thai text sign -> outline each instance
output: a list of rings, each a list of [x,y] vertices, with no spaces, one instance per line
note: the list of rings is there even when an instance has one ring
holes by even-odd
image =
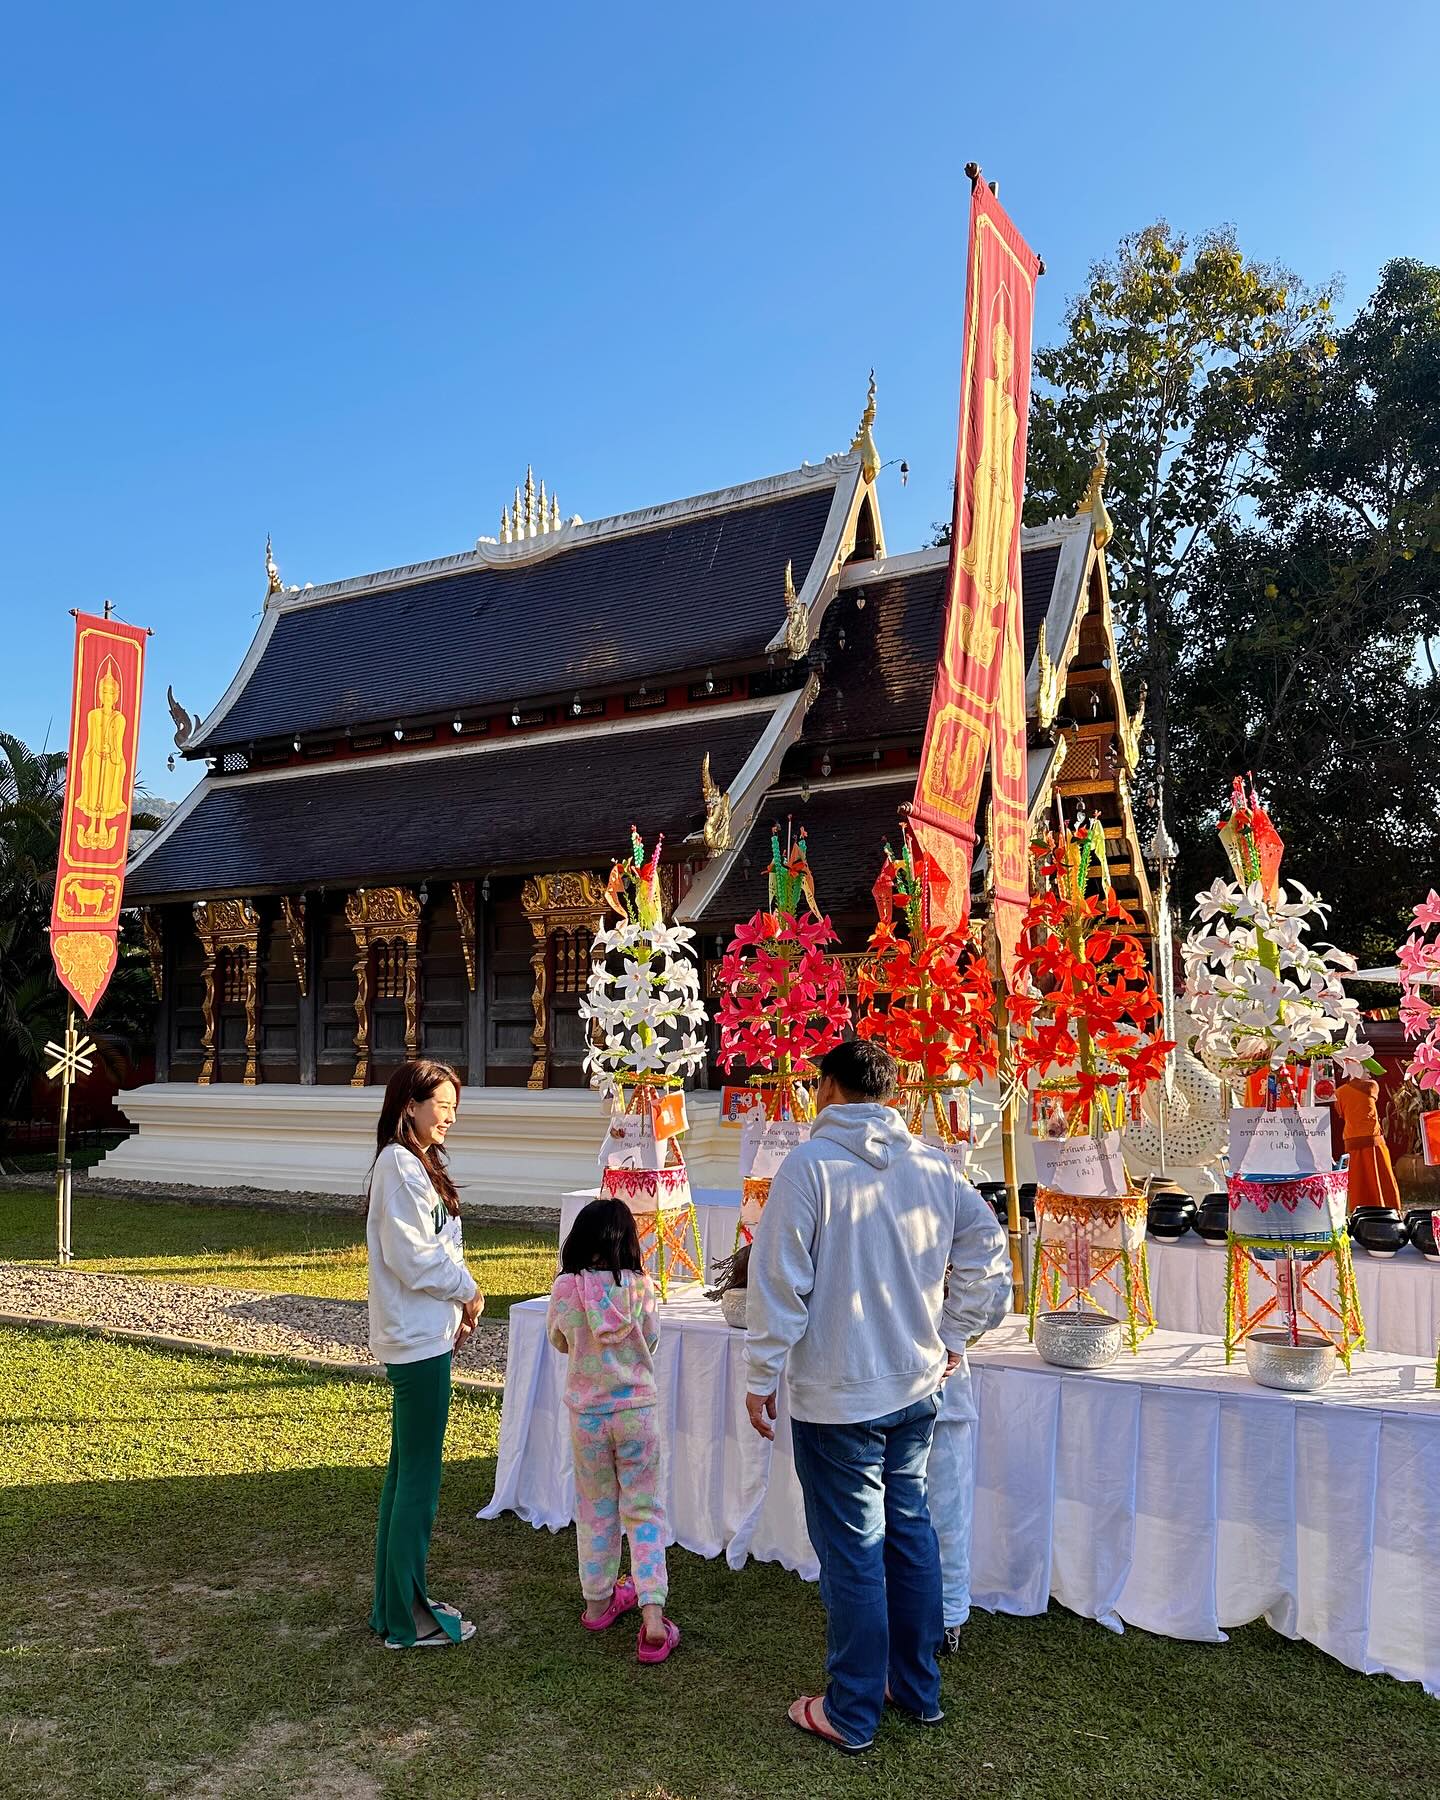
[[[1325,1107],[1294,1106],[1272,1110],[1248,1107],[1233,1109],[1229,1116],[1229,1167],[1232,1175],[1305,1175],[1328,1172],[1332,1168],[1330,1111]]]
[[[992,769],[992,873],[1003,970],[1008,979],[1028,894],[1027,783],[1019,539],[1023,496],[1035,278],[1040,264],[982,180],[972,186],[955,490],[943,637],[911,819],[923,846],[949,879],[945,923],[963,923],[967,916],[978,804],[988,752]]]
[[[116,966],[118,920],[122,899],[135,778],[146,630],[91,615],[77,614],[67,780],[51,925],[51,951],[59,980],[89,1018],[103,995]]]
[[[809,1139],[810,1127],[809,1122],[789,1120],[767,1120],[762,1113],[751,1112],[745,1118],[740,1151],[740,1172],[742,1180],[773,1177],[790,1151]]]
[[[1114,1197],[1126,1194],[1128,1187],[1119,1133],[1111,1132],[1098,1137],[1088,1135],[1063,1138],[1033,1137],[1031,1141],[1037,1184],[1058,1193],[1090,1198]]]

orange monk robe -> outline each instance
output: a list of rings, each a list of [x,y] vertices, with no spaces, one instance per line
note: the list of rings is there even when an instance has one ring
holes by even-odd
[[[1357,1077],[1344,1080],[1337,1086],[1334,1104],[1343,1126],[1344,1146],[1349,1158],[1348,1209],[1353,1212],[1360,1205],[1400,1208],[1400,1196],[1387,1145],[1380,1129],[1378,1113],[1378,1083],[1371,1077]]]

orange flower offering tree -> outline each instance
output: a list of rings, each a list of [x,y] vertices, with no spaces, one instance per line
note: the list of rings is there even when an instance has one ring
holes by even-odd
[[[900,1066],[903,1102],[910,1130],[924,1133],[933,1126],[939,1143],[949,1146],[968,1141],[968,1132],[951,1113],[946,1097],[998,1071],[994,991],[988,966],[966,927],[947,927],[932,920],[932,902],[941,906],[948,880],[929,856],[917,851],[908,832],[898,858],[887,844],[885,862],[873,890],[879,915],[859,976],[857,1035],[881,1042]]]
[[[1105,1314],[1099,1294],[1120,1302],[1132,1352],[1154,1326],[1145,1244],[1146,1199],[1125,1170],[1118,1136],[1146,1087],[1161,1074],[1173,1044],[1155,1035],[1162,1008],[1134,922],[1110,884],[1101,820],[1060,828],[1031,848],[1036,881],[1017,961],[1019,978],[1010,1000],[1015,1080],[1034,1084],[1032,1140],[1037,1171],[1036,1258],[1028,1305],[1033,1338],[1042,1291],[1051,1312]]]
[[[768,907],[737,928],[721,962],[722,995],[717,1015],[721,1042],[719,1061],[728,1073],[746,1067],[751,1084],[763,1094],[762,1120],[747,1129],[742,1145],[742,1209],[737,1243],[749,1242],[768,1195],[772,1168],[812,1115],[811,1082],[819,1060],[841,1040],[850,1018],[842,964],[826,949],[837,937],[829,919],[820,915],[808,862],[804,830],[782,851],[778,826],[772,830],[772,858],[768,873]]]

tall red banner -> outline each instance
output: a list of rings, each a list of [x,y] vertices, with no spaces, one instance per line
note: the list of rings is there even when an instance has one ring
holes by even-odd
[[[1035,282],[1041,266],[983,180],[972,183],[957,461],[944,631],[911,818],[922,846],[950,879],[944,909],[950,923],[967,919],[978,804],[988,755],[992,772],[990,849],[996,923],[1004,973],[1009,980],[1028,896],[1028,851],[1025,683],[1020,581],[1020,523],[1023,497]]]
[[[51,950],[58,978],[88,1017],[92,1015],[114,971],[136,768],[146,629],[78,613],[65,803],[51,924]]]

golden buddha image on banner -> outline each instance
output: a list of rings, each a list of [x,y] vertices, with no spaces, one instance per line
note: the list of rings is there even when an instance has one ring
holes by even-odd
[[[1008,979],[1028,897],[1028,799],[1020,565],[1020,543],[1035,281],[1041,266],[976,170],[972,186],[955,490],[942,643],[911,818],[922,846],[948,876],[947,921],[959,925],[967,919],[978,807],[987,760],[991,771],[991,860],[996,924],[1004,973]]]
[[[51,946],[58,979],[88,1017],[92,1015],[114,971],[135,779],[145,645],[148,631],[111,619],[77,613],[71,720],[65,803],[51,924]]]

